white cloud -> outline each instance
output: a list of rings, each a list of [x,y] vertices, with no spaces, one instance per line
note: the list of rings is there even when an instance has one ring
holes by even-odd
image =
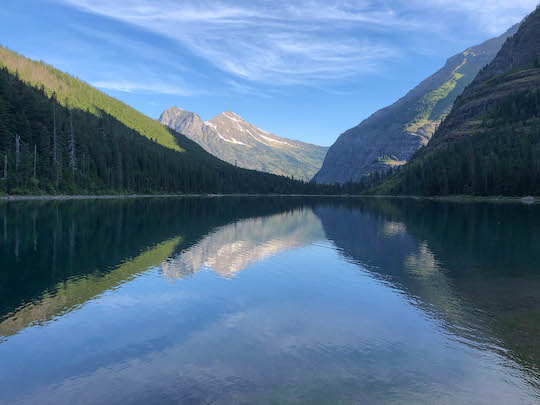
[[[481,30],[493,35],[500,34],[514,24],[522,20],[528,14],[534,10],[538,3],[538,0],[431,0],[429,8],[437,8],[445,12],[449,12],[462,13],[472,22],[476,23]],[[421,4],[425,4],[425,0],[414,0],[415,3]]]
[[[102,0],[58,0],[83,10],[137,26],[144,29],[173,39],[196,55],[207,60],[220,69],[245,80],[278,84],[306,83],[315,79],[337,79],[372,70],[400,53],[392,46],[381,41],[368,41],[355,38],[350,31],[352,23],[358,24],[408,29],[415,25],[412,21],[401,19],[390,9],[372,9],[368,3],[356,2],[354,7],[346,7],[346,2],[330,5],[322,1],[303,1],[292,4],[286,1],[237,3],[214,1],[185,1],[181,3],[170,1],[158,1],[126,0],[118,3]]]
[[[100,89],[118,91],[128,93],[140,93],[159,94],[183,96],[189,96],[193,94],[190,91],[184,88],[176,86],[172,86],[168,83],[135,82],[122,80],[123,81],[98,81],[90,83],[91,85]]]
[[[125,0],[118,2],[107,0],[57,0],[88,12],[114,19],[172,39],[191,52],[229,74],[248,81],[279,85],[298,84],[339,80],[362,73],[379,71],[386,63],[397,60],[403,53],[384,35],[399,32],[433,33],[444,28],[445,20],[449,13],[476,21],[480,30],[491,33],[499,33],[520,19],[534,8],[536,0],[434,0],[426,4],[425,0],[412,0],[406,3],[396,0],[300,0],[296,1],[280,0],[267,1],[195,0],[174,1],[170,0]],[[425,15],[442,17],[435,22]]]

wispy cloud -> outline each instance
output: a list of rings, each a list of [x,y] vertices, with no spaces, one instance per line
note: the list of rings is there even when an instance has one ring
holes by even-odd
[[[172,50],[168,50],[156,47],[143,40],[138,40],[113,32],[100,30],[94,27],[79,24],[69,23],[66,25],[72,30],[83,37],[93,41],[90,43],[103,42],[107,44],[106,49],[110,49],[112,53],[113,51],[120,48],[127,52],[141,56],[148,60],[157,60],[162,64],[167,65],[177,71],[190,71],[190,74],[196,73],[192,68],[183,64],[176,58]]]
[[[88,12],[130,24],[173,40],[196,56],[202,58],[223,71],[240,79],[264,84],[285,85],[339,80],[364,73],[376,72],[388,63],[399,59],[404,52],[385,37],[385,33],[408,32],[435,32],[444,25],[442,17],[436,23],[425,17],[427,12],[431,17],[454,12],[467,18],[475,18],[486,32],[500,32],[534,8],[536,0],[434,0],[426,4],[425,0],[412,0],[406,3],[396,0],[300,0],[292,2],[287,0],[262,1],[246,0],[185,0],[181,2],[170,0],[125,0],[118,2],[107,0],[55,0]],[[367,31],[374,35],[364,35]]]
[[[459,13],[465,16],[469,21],[477,24],[480,29],[490,34],[496,35],[501,33],[522,19],[537,6],[539,0],[435,0],[431,0],[429,7],[441,10],[441,12],[448,12]],[[412,0],[416,5],[425,5],[425,0]]]
[[[225,81],[226,83],[232,91],[239,94],[259,97],[264,98],[270,98],[273,97],[266,92],[258,88],[249,85],[244,82],[237,81],[237,80],[230,79]]]
[[[166,83],[153,83],[143,82],[121,81],[97,81],[89,84],[100,89],[118,91],[128,93],[138,93],[142,94],[146,93],[151,94],[159,94],[183,96],[189,96],[194,95],[187,89],[183,88]]]
[[[356,38],[350,29],[359,24],[375,27],[390,27],[394,29],[412,29],[417,24],[410,19],[401,17],[389,8],[372,8],[368,2],[355,2],[354,6],[346,5],[350,2],[341,2],[331,5],[324,1],[300,1],[293,4],[287,1],[263,2],[184,1],[180,8],[176,2],[166,0],[149,2],[140,0],[126,0],[118,3],[102,0],[58,0],[83,10],[134,25],[175,40],[194,54],[208,61],[220,69],[245,80],[277,84],[289,84],[304,83],[317,79],[338,79],[365,72],[372,71],[389,60],[398,56],[399,52],[393,45],[372,39],[368,41]]]

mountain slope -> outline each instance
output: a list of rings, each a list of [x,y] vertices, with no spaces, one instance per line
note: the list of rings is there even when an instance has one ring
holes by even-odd
[[[33,61],[0,46],[0,194],[33,193],[97,193],[126,192],[149,193],[159,192],[176,193],[218,193],[222,192],[293,193],[309,192],[310,186],[284,178],[233,167],[208,153],[195,142],[147,117],[125,104],[42,62]]]
[[[426,147],[418,151],[403,171],[385,184],[378,190],[410,194],[450,194],[503,195],[540,194],[540,8],[523,21],[518,32],[505,43],[494,60],[481,71],[477,77],[456,101],[452,110]]]
[[[380,171],[385,171],[390,167],[403,165],[419,148],[427,144],[440,123],[450,111],[456,98],[474,78],[481,68],[490,62],[495,56],[506,39],[517,31],[517,24],[499,37],[491,39],[479,45],[470,48],[448,59],[444,67],[421,83],[393,105],[378,111],[355,127],[343,133],[329,150],[321,169],[314,178],[314,182],[327,183],[357,181],[367,174]]]
[[[203,147],[208,152],[227,162],[245,168],[287,176],[305,180],[310,180],[320,168],[328,148],[279,137],[262,130],[247,122],[231,111],[225,112],[207,122],[203,121],[197,114],[172,107],[163,112],[159,120],[163,124],[185,135]]]
[[[68,105],[75,108],[97,114],[102,111],[115,117],[126,126],[135,130],[144,136],[151,139],[168,148],[183,152],[186,146],[189,150],[190,145],[181,138],[177,137],[157,123],[120,101],[113,98],[83,82],[42,62],[36,62],[14,52],[0,45],[0,67],[4,67],[13,73],[17,72],[19,77],[28,84],[37,87],[43,86],[45,93],[50,97],[54,91],[58,100],[63,106]]]

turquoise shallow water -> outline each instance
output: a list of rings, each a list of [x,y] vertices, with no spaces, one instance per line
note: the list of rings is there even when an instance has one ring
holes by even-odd
[[[264,198],[153,199],[90,201],[9,202],[0,204],[0,399],[1,404],[200,404],[307,403],[311,404],[396,403],[539,404],[540,400],[540,207],[511,204],[430,202],[409,200]]]

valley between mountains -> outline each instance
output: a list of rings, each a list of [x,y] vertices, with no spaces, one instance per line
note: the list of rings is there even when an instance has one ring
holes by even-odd
[[[538,70],[540,66],[540,11],[538,7],[519,24],[512,26],[504,33],[449,58],[444,66],[391,105],[376,112],[357,126],[345,131],[330,148],[282,137],[259,128],[231,110],[205,121],[196,113],[176,107],[168,108],[155,120],[84,82],[43,62],[36,62],[0,45],[0,195],[110,194],[207,193],[449,195],[540,195],[540,107]],[[307,139],[306,134],[298,134],[298,138]]]

